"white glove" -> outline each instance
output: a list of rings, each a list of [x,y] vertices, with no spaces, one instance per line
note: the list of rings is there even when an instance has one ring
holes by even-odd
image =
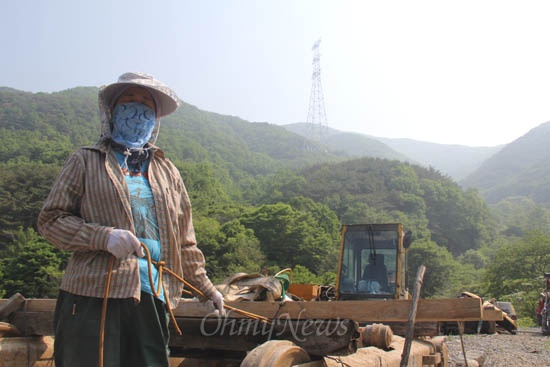
[[[114,229],[110,234],[107,243],[107,250],[114,255],[117,259],[123,259],[129,256],[130,254],[135,253],[137,256],[142,257],[145,255],[140,243],[136,236],[131,232],[127,230],[118,229]]]
[[[211,295],[209,299],[209,301],[213,303],[214,308],[218,311],[221,316],[225,316],[224,302],[223,295],[218,291],[217,291]]]

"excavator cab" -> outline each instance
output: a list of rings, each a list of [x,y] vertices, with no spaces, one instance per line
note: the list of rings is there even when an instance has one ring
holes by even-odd
[[[408,293],[405,285],[406,271],[406,253],[411,241],[411,232],[404,233],[402,224],[354,224],[352,225],[343,225],[341,233],[341,244],[336,291],[336,299],[343,300],[388,299],[408,298]]]

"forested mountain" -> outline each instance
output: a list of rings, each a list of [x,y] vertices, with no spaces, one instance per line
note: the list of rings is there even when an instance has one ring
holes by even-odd
[[[455,145],[439,144],[408,139],[374,138],[379,140],[395,150],[405,155],[410,159],[427,167],[432,167],[448,175],[456,181],[460,181],[473,172],[486,160],[500,150],[503,146],[489,147],[472,147],[460,145]]]
[[[405,162],[415,163],[428,167],[433,167],[457,181],[461,180],[476,169],[487,159],[500,150],[502,146],[492,147],[471,147],[459,145],[449,145],[424,142],[405,138],[401,139],[377,137],[356,133],[341,131],[327,127],[323,141],[331,150],[343,152],[351,157],[370,157],[390,159],[395,159]],[[289,130],[306,137],[308,136],[308,126],[304,123],[296,123],[283,126]]]
[[[496,236],[496,228],[486,205],[475,191],[464,191],[454,182],[437,171],[420,166],[374,158],[362,158],[336,163],[325,163],[307,167],[296,172],[293,181],[286,177],[269,177],[264,185],[263,196],[254,201],[270,203],[274,200],[288,200],[293,196],[302,196],[327,205],[338,217],[342,223],[373,223],[400,222],[415,233],[416,238],[432,239],[456,255],[461,254],[470,249],[476,249],[489,242]],[[277,196],[277,192],[288,195]]]
[[[344,159],[337,154],[326,152],[325,148],[287,131],[283,128],[272,124],[252,124],[236,117],[228,116],[202,111],[191,105],[182,102],[181,108],[175,113],[162,121],[161,133],[158,142],[175,159],[203,160],[232,162],[236,164],[234,171],[235,177],[244,174],[264,174],[282,167],[298,167],[314,162]],[[4,162],[24,159],[48,163],[64,159],[68,152],[79,146],[93,144],[99,137],[100,128],[97,113],[97,88],[89,87],[80,87],[56,93],[27,93],[8,88],[0,88],[0,161]],[[33,151],[48,152],[47,157],[32,155]]]
[[[354,157],[374,157],[398,160],[433,168],[455,180],[465,187],[478,189],[490,205],[495,204],[506,198],[526,197],[535,203],[550,208],[550,151],[547,147],[550,137],[550,121],[532,130],[508,145],[491,147],[474,147],[438,144],[407,139],[395,139],[375,137],[361,134],[342,132],[328,127],[324,137],[325,144],[332,149]],[[293,131],[306,137],[308,129],[305,123],[284,125],[289,131]]]
[[[516,234],[527,228],[510,228],[505,217],[497,225],[486,204],[475,190],[464,190],[447,175],[433,168],[404,162],[407,158],[375,140],[351,142],[333,133],[335,151],[281,127],[267,123],[251,123],[238,118],[204,111],[184,102],[178,111],[163,120],[158,142],[181,172],[191,197],[198,243],[206,255],[208,272],[215,281],[238,271],[259,271],[264,268],[276,270],[292,266],[295,279],[324,283],[334,281],[339,232],[341,223],[400,222],[413,231],[412,258],[439,272],[426,280],[431,296],[451,293],[467,283],[479,288],[480,271],[492,259],[499,232],[507,230]],[[0,199],[0,297],[20,290],[27,296],[51,296],[67,256],[55,250],[33,231],[40,207],[65,159],[77,147],[95,143],[100,131],[97,113],[97,87],[81,87],[55,93],[30,93],[0,87]],[[353,147],[354,151],[346,151],[342,146]],[[24,274],[35,274],[31,280]],[[364,153],[372,156],[356,158]],[[412,270],[420,264],[412,262]],[[22,265],[29,271],[20,271]]]
[[[365,135],[356,133],[344,132],[331,128],[326,128],[323,134],[323,142],[330,150],[343,152],[350,157],[368,157],[390,159],[395,159],[403,161],[407,161],[411,160],[407,156],[396,151],[377,139],[369,137]],[[286,129],[307,138],[311,133],[306,123],[295,123],[291,124],[283,125]]]
[[[493,204],[507,197],[525,196],[540,204],[550,208],[550,151],[549,147],[550,137],[550,122],[547,122],[533,129],[523,136],[504,147],[497,153],[482,164],[479,168],[462,182],[465,187],[477,187],[488,203]]]

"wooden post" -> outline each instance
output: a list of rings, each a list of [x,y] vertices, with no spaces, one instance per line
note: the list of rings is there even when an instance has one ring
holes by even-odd
[[[407,326],[407,330],[405,340],[401,361],[401,367],[407,367],[409,355],[413,337],[414,337],[414,327],[416,316],[418,301],[420,297],[420,292],[426,267],[423,265],[421,265],[418,270],[413,291],[413,296],[411,304]]]

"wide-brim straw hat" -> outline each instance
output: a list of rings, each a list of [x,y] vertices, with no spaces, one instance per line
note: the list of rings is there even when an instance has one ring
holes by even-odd
[[[159,118],[170,114],[177,110],[179,106],[179,99],[174,91],[162,82],[147,74],[139,72],[128,72],[121,75],[115,83],[102,87],[100,92],[104,101],[108,108],[112,108],[119,96],[128,88],[134,86],[144,87],[151,93],[156,104],[156,116]]]

